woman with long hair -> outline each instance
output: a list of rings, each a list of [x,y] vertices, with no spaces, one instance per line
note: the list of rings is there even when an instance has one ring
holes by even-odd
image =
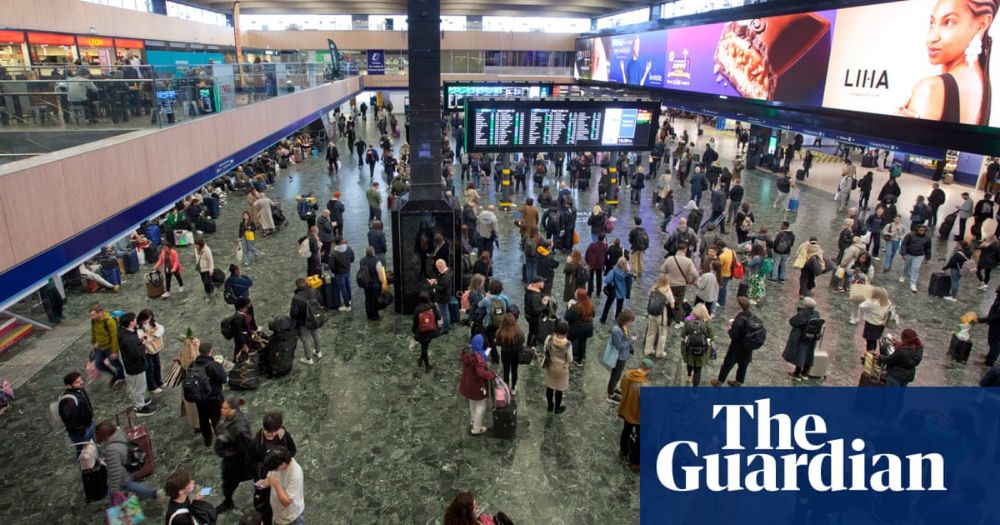
[[[661,273],[649,293],[647,311],[648,317],[644,348],[644,355],[649,356],[656,355],[656,357],[666,357],[667,329],[669,325],[669,313],[675,309],[675,298],[670,287],[669,276],[665,273]]]
[[[149,309],[144,309],[137,315],[137,334],[145,349],[145,374],[148,391],[155,394],[161,393],[164,382],[161,373],[161,365],[159,353],[164,347],[163,335],[165,328],[156,321],[154,313]]]
[[[916,331],[912,329],[904,329],[899,340],[892,342],[896,350],[890,355],[877,357],[878,361],[886,365],[886,386],[893,387],[905,387],[915,379],[915,370],[922,360],[923,354],[923,345]]]
[[[635,316],[631,310],[626,308],[616,316],[615,324],[611,331],[611,335],[609,344],[617,358],[614,366],[611,370],[607,388],[607,402],[617,404],[621,402],[621,393],[617,386],[624,370],[626,364],[632,353],[635,338],[631,331],[631,326],[635,320]]]
[[[503,379],[509,385],[512,395],[516,395],[516,389],[518,378],[519,357],[524,348],[525,340],[524,334],[518,326],[516,317],[511,313],[505,313],[500,326],[495,335],[495,343],[499,349],[503,370]]]
[[[989,125],[992,96],[989,69],[992,40],[988,33],[997,12],[998,0],[938,0],[931,13],[926,42],[929,63],[941,67],[941,74],[920,80],[913,88],[910,99],[898,110],[899,114],[909,117],[976,125]]]
[[[214,284],[212,279],[212,275],[214,271],[214,258],[210,249],[203,238],[199,238],[195,241],[196,247],[195,253],[198,269],[207,298],[210,298],[214,290]]]
[[[572,345],[573,362],[582,367],[586,356],[587,339],[593,336],[593,320],[595,316],[595,306],[584,288],[576,288],[573,304],[567,308],[564,318],[569,326],[568,337]]]
[[[239,241],[242,253],[242,260],[244,267],[249,267],[254,258],[261,256],[261,254],[257,248],[255,238],[256,240],[257,225],[253,220],[249,211],[243,211],[241,221],[239,228]]]
[[[712,328],[710,323],[711,317],[704,303],[694,306],[690,315],[685,319],[682,331],[681,352],[687,371],[687,382],[695,387],[699,386],[702,368],[707,365],[711,357],[711,342],[713,338]]]
[[[469,492],[462,492],[457,494],[447,508],[444,515],[443,525],[493,525],[494,521],[490,515],[484,513],[480,514],[477,502],[475,496]]]
[[[481,250],[478,258],[472,267],[472,273],[481,275],[485,277],[493,277],[493,269],[490,250]]]
[[[589,277],[589,272],[583,260],[583,255],[579,249],[574,248],[566,260],[563,271],[565,275],[563,301],[569,301],[575,298],[577,289],[581,287],[585,287],[586,283],[580,281],[580,277]]]
[[[160,297],[167,298],[171,297],[171,282],[172,278],[176,278],[178,285],[178,291],[184,292],[182,274],[183,268],[180,262],[178,253],[169,242],[164,242],[161,246],[160,256],[154,266],[154,270],[163,268],[165,275],[165,293]]]
[[[866,350],[875,352],[878,342],[882,336],[889,318],[893,315],[893,306],[889,298],[887,290],[883,287],[874,287],[872,291],[871,297],[862,302],[858,308],[858,316],[865,322],[861,337],[866,341]],[[852,316],[849,324],[856,324],[858,319]]]

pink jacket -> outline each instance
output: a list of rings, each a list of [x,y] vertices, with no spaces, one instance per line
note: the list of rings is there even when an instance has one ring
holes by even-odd
[[[175,249],[168,249],[168,250],[160,252],[160,256],[153,269],[163,267],[167,269],[166,263],[169,264],[169,272],[176,274],[181,273],[183,268],[180,263],[178,254]],[[166,260],[169,253],[169,261]]]

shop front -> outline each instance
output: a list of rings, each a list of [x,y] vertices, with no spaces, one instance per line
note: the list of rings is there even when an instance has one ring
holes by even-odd
[[[29,32],[27,37],[31,64],[37,66],[49,66],[53,69],[41,69],[40,74],[50,76],[57,65],[61,71],[65,66],[74,62],[77,58],[75,38],[71,35]]]
[[[25,42],[24,33],[19,31],[0,30],[0,66],[8,68],[18,69],[27,65]],[[12,76],[15,74],[11,72]]]
[[[142,40],[115,38],[114,41],[117,63],[121,64],[125,64],[133,57],[138,58],[141,64],[146,64],[145,46]]]

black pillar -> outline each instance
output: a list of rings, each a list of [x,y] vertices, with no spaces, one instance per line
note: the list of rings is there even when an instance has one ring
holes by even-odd
[[[414,310],[419,294],[428,290],[427,279],[435,276],[434,263],[441,251],[436,251],[434,237],[441,235],[445,242],[448,255],[445,259],[454,276],[450,297],[463,286],[461,262],[462,254],[459,213],[454,201],[445,201],[442,186],[442,163],[440,81],[440,0],[408,0],[408,47],[411,73],[409,77],[410,117],[409,141],[411,148],[410,161],[411,167],[410,190],[406,198],[397,200],[392,213],[392,218],[395,307],[397,313],[408,314]]]

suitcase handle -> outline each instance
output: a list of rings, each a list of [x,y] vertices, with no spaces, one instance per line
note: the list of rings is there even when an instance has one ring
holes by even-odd
[[[134,408],[129,408],[115,415],[116,426],[121,427],[120,419],[124,415],[128,424],[127,429],[131,429],[134,428],[133,420]]]

